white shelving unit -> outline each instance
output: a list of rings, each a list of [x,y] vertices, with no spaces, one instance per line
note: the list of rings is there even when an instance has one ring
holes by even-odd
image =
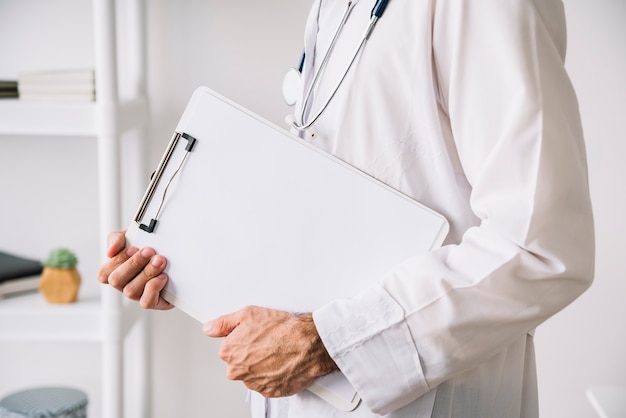
[[[97,101],[88,103],[23,102],[19,100],[0,100],[0,136],[8,137],[25,135],[54,137],[91,136],[97,141],[99,212],[99,236],[102,243],[101,254],[105,254],[105,242],[109,232],[121,228],[120,158],[120,137],[131,128],[141,132],[147,120],[145,41],[145,0],[126,0],[119,4],[124,6],[126,29],[125,48],[129,50],[126,75],[132,87],[131,100],[120,101],[118,85],[117,15],[115,0],[93,0],[93,26]],[[148,316],[141,313],[135,303],[125,303],[118,292],[103,286],[100,296],[86,297],[71,305],[51,307],[37,294],[2,300],[0,304],[0,341],[70,341],[93,342],[101,345],[101,418],[121,418],[124,414],[124,366],[123,362],[124,342],[129,330],[139,326],[139,341],[132,347],[140,353],[144,363],[141,367],[139,395],[141,417],[151,416],[148,375],[149,348],[146,343],[148,332]],[[135,173],[136,187],[141,187],[141,173]]]

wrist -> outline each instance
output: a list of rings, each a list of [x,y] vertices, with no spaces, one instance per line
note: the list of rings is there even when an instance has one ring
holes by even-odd
[[[308,342],[308,349],[302,354],[311,360],[311,366],[309,370],[311,377],[319,377],[337,370],[338,368],[335,362],[329,354],[320,337],[316,327],[311,313],[297,314],[294,317],[297,322],[296,326],[301,334]]]

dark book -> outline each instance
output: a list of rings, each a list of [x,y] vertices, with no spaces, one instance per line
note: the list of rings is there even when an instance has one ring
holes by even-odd
[[[21,292],[29,290],[34,290],[38,288],[39,281],[43,266],[40,261],[0,251],[0,296]]]
[[[16,90],[16,92],[18,88],[18,84],[16,80],[0,80],[0,91],[9,90]]]
[[[14,98],[18,97],[18,85],[17,81],[0,80],[0,98]]]

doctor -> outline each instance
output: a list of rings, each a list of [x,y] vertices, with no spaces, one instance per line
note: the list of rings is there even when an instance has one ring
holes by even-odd
[[[368,29],[375,0],[316,0],[306,25],[305,56],[294,115],[288,123],[304,138],[448,217],[452,229],[443,248],[410,258],[393,269],[378,285],[363,289],[351,299],[334,301],[310,314],[297,315],[253,306],[206,323],[203,331],[210,337],[223,337],[220,355],[228,364],[228,377],[241,380],[258,394],[252,399],[254,417],[448,417],[471,418],[538,417],[538,406],[533,340],[533,329],[577,298],[591,283],[594,270],[594,234],[584,144],[576,98],[564,67],[566,39],[563,5],[560,0],[390,0],[372,28]],[[123,234],[112,233],[107,261],[98,277],[148,308],[166,309],[172,307],[158,296],[168,277],[162,272],[167,260],[150,249],[125,248]],[[339,369],[359,392],[363,402],[352,412],[341,412],[305,389],[316,377]]]

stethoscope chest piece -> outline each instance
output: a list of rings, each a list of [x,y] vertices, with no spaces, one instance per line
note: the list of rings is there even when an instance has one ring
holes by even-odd
[[[287,105],[291,106],[295,105],[298,97],[300,86],[300,82],[301,74],[299,70],[295,68],[290,68],[288,72],[285,75],[283,80],[282,89],[283,97]]]

